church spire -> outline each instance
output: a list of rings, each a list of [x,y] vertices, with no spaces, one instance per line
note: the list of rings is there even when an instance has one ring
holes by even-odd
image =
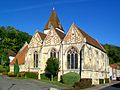
[[[47,23],[44,28],[44,30],[48,30],[52,27],[55,29],[60,30],[58,31],[64,32],[63,28],[58,17],[56,13],[55,8],[53,8],[52,12]]]

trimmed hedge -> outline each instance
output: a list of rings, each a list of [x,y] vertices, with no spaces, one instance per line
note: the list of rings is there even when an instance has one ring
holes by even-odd
[[[38,73],[36,72],[25,72],[25,76],[28,78],[38,79]]]
[[[82,89],[90,87],[92,87],[92,79],[86,78],[82,78],[79,82],[75,82],[74,85],[75,88],[79,88]]]
[[[9,72],[9,66],[4,66],[0,65],[0,73],[7,72]]]
[[[25,72],[19,72],[17,75],[17,77],[25,77]]]
[[[44,80],[51,80],[51,75],[50,74],[46,74],[44,73],[40,75],[41,79]],[[53,81],[57,81],[57,77],[56,75],[53,79]]]
[[[8,75],[8,72],[2,72],[3,75]]]
[[[71,72],[67,73],[62,76],[62,80],[61,81],[66,84],[74,84],[74,82],[76,82],[80,80],[80,75],[74,72]]]
[[[105,83],[109,83],[109,78],[105,78]]]
[[[8,76],[11,77],[15,77],[17,76],[13,73],[15,72],[8,72]]]
[[[99,79],[99,84],[104,84],[104,79]]]

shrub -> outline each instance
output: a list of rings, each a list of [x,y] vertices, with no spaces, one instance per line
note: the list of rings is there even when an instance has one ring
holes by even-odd
[[[40,75],[42,80],[49,80],[49,78],[44,74],[42,74]]]
[[[80,78],[79,74],[78,74],[74,72],[70,72],[68,73],[63,75],[62,78],[62,82],[66,84],[74,84],[72,83],[76,82],[80,80]]]
[[[99,84],[104,84],[104,79],[99,79]]]
[[[8,72],[2,72],[3,75],[8,75]]]
[[[0,73],[7,72],[9,72],[9,66],[4,66],[0,65]]]
[[[14,73],[16,76],[19,72],[19,66],[18,61],[17,59],[14,65]]]
[[[79,88],[82,89],[87,88],[92,86],[92,79],[86,78],[82,78],[79,82],[75,82],[74,85],[75,88]]]
[[[34,72],[25,72],[25,76],[28,78],[38,79],[38,73]]]
[[[16,75],[15,76],[14,72],[8,72],[8,76],[11,77],[15,77]]]
[[[7,66],[5,68],[7,73],[8,71],[9,73],[10,68],[11,67]]]
[[[25,77],[25,72],[19,72],[17,75],[17,77]]]
[[[53,79],[53,81],[57,81],[58,79],[58,77],[56,75]]]
[[[109,78],[105,78],[105,83],[109,83]]]
[[[57,76],[59,69],[59,60],[56,58],[52,57],[48,59],[46,63],[47,65],[45,69],[46,71],[53,75],[53,77]]]

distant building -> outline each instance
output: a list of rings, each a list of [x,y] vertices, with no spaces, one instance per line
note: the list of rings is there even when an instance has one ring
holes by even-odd
[[[90,36],[80,28],[73,23],[66,34],[65,35],[64,30],[56,13],[54,9],[51,14],[47,23],[44,28],[44,32],[42,33],[37,30],[33,36],[30,42],[26,48],[21,50],[21,52],[18,52],[17,56],[15,57],[17,58],[20,65],[23,65],[23,68],[20,70],[23,71],[38,72],[38,70],[41,74],[46,72],[45,71],[46,63],[49,57],[55,57],[59,59],[60,63],[60,70],[58,74],[58,80],[60,80],[60,76],[69,72],[76,72],[80,74],[81,76],[81,78],[88,78],[92,79],[92,84],[99,84],[99,79],[109,78],[109,60],[105,50],[101,44],[96,40]],[[13,71],[13,65],[15,61],[15,59],[14,59],[10,66],[11,67],[10,70]],[[26,57],[23,58],[22,55]],[[20,58],[19,56],[20,53]],[[22,56],[22,60],[21,58]]]
[[[7,49],[7,50],[9,57],[10,62],[13,60],[16,54],[15,52],[9,49]]]
[[[110,64],[110,67],[109,72],[111,73],[109,73],[112,80],[116,80],[116,77],[120,77],[120,66],[119,66],[115,64]]]

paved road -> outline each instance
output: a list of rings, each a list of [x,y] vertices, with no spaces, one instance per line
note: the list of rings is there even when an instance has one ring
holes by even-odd
[[[101,90],[120,90],[120,82],[115,84],[114,84],[104,88],[100,89]]]
[[[61,90],[65,88],[63,87],[61,87],[56,85],[50,84],[43,82],[35,80],[19,80],[13,79],[0,75],[0,90],[48,90],[48,88],[53,87],[53,88],[57,88]]]
[[[101,84],[94,87],[88,88],[83,90],[120,90],[120,81],[112,81],[111,83],[105,84]]]

